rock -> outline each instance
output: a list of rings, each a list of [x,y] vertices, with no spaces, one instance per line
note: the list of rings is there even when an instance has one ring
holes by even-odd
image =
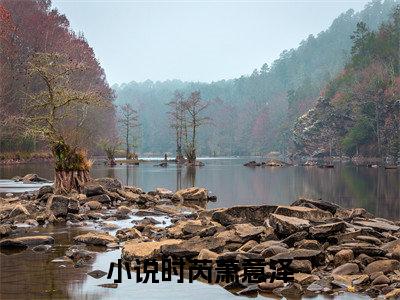
[[[314,293],[325,292],[329,292],[333,289],[332,288],[331,282],[333,281],[333,277],[325,277],[314,282],[307,287],[307,291],[314,292]]]
[[[132,212],[131,209],[130,209],[127,207],[123,205],[122,205],[117,208],[117,212],[123,215],[127,215],[131,213]]]
[[[400,262],[396,260],[390,259],[388,260],[378,260],[371,263],[365,268],[364,272],[367,274],[371,274],[376,272],[381,271],[385,274],[392,272],[395,270],[399,270],[400,268]]]
[[[8,236],[12,233],[13,227],[11,225],[3,224],[4,225],[0,225],[0,238],[2,238]]]
[[[248,251],[257,245],[258,245],[258,242],[253,240],[251,240],[247,242],[238,249],[240,251],[246,252]]]
[[[82,193],[89,197],[105,194],[106,192],[104,188],[100,184],[96,184],[92,182],[89,182],[85,184],[82,189]]]
[[[27,174],[18,181],[23,181],[24,183],[37,182],[41,182],[46,183],[50,182],[50,181],[44,178],[40,177],[36,174]]]
[[[107,244],[112,243],[118,242],[118,239],[106,233],[94,232],[90,232],[88,233],[76,236],[74,239],[75,242],[78,242],[86,244],[107,246]]]
[[[10,193],[6,193],[5,196],[7,198],[11,198],[15,195],[11,193]]]
[[[86,246],[82,245],[72,245],[67,249],[65,253],[66,257],[70,258],[76,261],[79,260],[83,259],[85,261],[89,261],[94,259],[95,257],[95,253],[89,251],[84,248]]]
[[[99,201],[93,200],[91,201],[89,201],[85,203],[85,206],[89,207],[90,210],[100,210],[102,209],[102,205]]]
[[[132,202],[136,202],[138,200],[141,193],[135,193],[130,190],[124,189],[119,189],[118,188],[117,193],[121,196],[126,200]]]
[[[367,221],[354,221],[353,224],[365,227],[369,227],[374,229],[378,231],[399,231],[400,229],[400,227],[386,222],[380,221],[371,220]]]
[[[284,243],[290,247],[291,247],[297,242],[305,240],[308,236],[308,232],[306,231],[300,231],[292,234],[282,240],[282,243]],[[301,246],[300,248],[302,248]]]
[[[51,249],[53,247],[50,245],[38,245],[34,247],[31,249],[35,252],[45,252]]]
[[[103,277],[108,274],[108,273],[101,270],[94,270],[88,273],[87,274],[92,277],[96,279],[102,278]]]
[[[170,199],[172,198],[174,193],[171,191],[165,188],[156,188],[155,192],[157,192],[155,193],[161,197],[161,198],[165,198]]]
[[[293,260],[290,265],[290,268],[295,272],[306,273],[308,274],[312,272],[312,264],[310,261],[306,260]]]
[[[52,214],[56,217],[66,217],[68,213],[69,198],[59,195],[53,195],[51,196],[50,196],[47,202],[46,208],[47,212]]]
[[[196,236],[188,240],[185,240],[180,243],[171,244],[163,245],[161,249],[162,254],[166,256],[179,257],[186,257],[184,258],[193,257],[198,255],[202,249],[207,249],[216,252],[221,252],[224,247],[227,241],[222,238],[218,237],[212,237],[214,236],[202,238]]]
[[[274,289],[274,291],[273,292],[286,298],[296,298],[300,297],[303,293],[302,286],[296,283],[292,282],[287,285],[287,286],[280,288]]]
[[[262,257],[267,258],[274,256],[280,253],[288,252],[289,251],[287,248],[277,245],[273,245],[268,247],[261,252]]]
[[[373,244],[378,245],[378,246],[382,244],[382,242],[378,238],[370,236],[366,236],[360,235],[359,237],[358,235],[355,239],[362,242],[365,242]]]
[[[191,200],[198,201],[207,201],[208,195],[208,190],[204,188],[203,188],[194,187],[190,188],[179,190],[173,194],[172,199],[174,201],[181,201],[179,202],[188,201],[193,201]]]
[[[244,289],[243,289],[238,292],[237,291],[237,295],[244,296],[248,296],[257,295],[258,293],[258,286],[257,284],[253,284],[251,285],[250,285]]]
[[[16,204],[9,214],[8,216],[9,218],[13,218],[17,216],[22,215],[29,216],[30,214],[26,208],[22,205],[20,204]]]
[[[397,288],[385,294],[385,299],[399,299],[400,295],[400,288]]]
[[[218,255],[216,252],[211,251],[207,249],[203,249],[201,250],[200,250],[199,254],[197,258],[197,259],[202,260],[210,260],[215,261],[217,259]]]
[[[94,183],[99,184],[106,190],[112,192],[117,192],[117,190],[122,188],[122,182],[115,178],[98,178],[93,180]]]
[[[118,288],[118,284],[116,283],[106,283],[104,284],[97,285],[100,287],[107,288]]]
[[[135,259],[147,259],[155,257],[159,255],[161,250],[161,246],[172,245],[176,245],[182,242],[181,240],[169,239],[170,240],[165,240],[153,242],[142,242],[133,240],[126,242],[122,249],[122,258],[128,261],[131,261]]]
[[[261,166],[261,163],[257,163],[256,161],[251,161],[246,163],[245,162],[244,166],[249,167],[256,167]]]
[[[3,249],[26,248],[30,246],[35,246],[43,244],[53,244],[54,242],[54,238],[50,236],[27,236],[23,237],[19,237],[10,239],[4,239],[0,241],[0,248]]]
[[[103,224],[102,222],[101,228],[104,230],[114,230],[119,228],[119,226],[117,224],[108,222],[104,222]]]
[[[281,236],[286,236],[310,227],[311,223],[307,220],[301,219],[295,217],[291,217],[275,214],[274,213],[269,215],[269,224],[274,228],[276,233]]]
[[[107,204],[111,202],[111,198],[108,195],[104,194],[99,194],[101,195],[89,196],[87,197],[85,201],[85,203],[91,201],[97,201],[103,204]]]
[[[302,285],[308,285],[320,279],[317,275],[308,274],[304,273],[296,273],[292,276],[294,276],[294,282],[298,283]]]
[[[232,225],[232,227],[231,228],[235,230],[237,235],[238,235],[243,243],[254,239],[259,239],[259,236],[264,232],[265,228],[264,226],[255,226],[249,223],[245,224],[238,224]]]
[[[354,255],[365,254],[371,256],[384,256],[387,252],[384,250],[380,248],[375,245],[373,245],[366,243],[343,243],[343,244],[331,246],[327,248],[327,251],[336,253],[337,252],[344,249],[350,249],[353,251]]]
[[[47,185],[40,187],[40,189],[38,191],[37,197],[38,199],[45,195],[46,194],[53,194],[54,188],[53,190],[53,186]]]
[[[297,248],[306,249],[315,250],[319,250],[321,249],[321,245],[318,241],[314,240],[308,240],[304,239],[297,242],[293,245]]]
[[[319,200],[316,200],[301,198],[290,205],[295,206],[301,206],[305,207],[318,208],[324,211],[329,211],[332,215],[336,213],[336,211],[341,207],[333,203]]]
[[[339,266],[332,270],[332,274],[337,275],[351,275],[359,273],[359,268],[357,264],[355,263],[346,263],[344,264]]]
[[[311,208],[300,206],[278,206],[275,212],[273,213],[290,217],[294,217],[311,221],[323,221],[327,219],[331,219],[332,218],[332,214],[330,212],[326,211],[316,208]]]
[[[383,275],[381,275],[379,276],[372,281],[372,285],[373,285],[390,284],[390,280],[387,276]]]
[[[116,236],[120,241],[124,241],[134,239],[141,239],[142,237],[142,233],[141,235],[140,231],[135,228],[127,228],[118,230],[117,229]]]
[[[248,251],[248,252],[257,253],[262,253],[263,251],[271,246],[280,246],[286,248],[287,246],[281,242],[279,241],[273,240],[269,240],[264,242],[263,242],[255,246]]]
[[[336,253],[334,257],[334,264],[336,267],[342,265],[351,261],[354,259],[354,254],[352,250],[350,249],[343,249]]]
[[[250,223],[255,226],[259,226],[263,225],[264,221],[269,215],[275,211],[276,206],[264,205],[256,205],[250,206],[235,206],[230,208],[220,209],[216,211],[212,214],[212,220],[216,221],[225,226],[228,226],[233,224]]]
[[[347,220],[351,220],[358,217],[367,218],[373,218],[373,215],[367,212],[365,209],[361,208],[354,208],[350,209],[338,209],[335,214],[334,216],[341,219]]]
[[[331,235],[333,235],[339,232],[343,232],[346,228],[346,226],[345,222],[334,222],[336,223],[331,223],[314,226],[310,227],[309,230],[310,234],[315,238],[322,238],[327,237]]]
[[[272,257],[270,257],[270,261],[273,260],[277,261],[280,259],[305,260],[309,260],[311,261],[313,265],[318,266],[323,265],[325,261],[325,253],[321,251],[304,249],[295,249],[290,251],[283,253],[278,254]]]
[[[68,213],[75,213],[73,214],[79,213],[79,201],[75,199],[69,199],[67,210],[68,210]]]
[[[284,286],[284,282],[281,280],[275,280],[272,282],[270,282],[270,280],[265,281],[267,282],[262,282],[258,284],[258,288],[262,291],[271,291],[277,288],[283,287]]]

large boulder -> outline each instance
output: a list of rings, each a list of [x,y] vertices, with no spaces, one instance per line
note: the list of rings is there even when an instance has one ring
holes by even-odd
[[[323,221],[332,218],[332,214],[330,212],[326,211],[316,208],[312,208],[300,206],[278,206],[278,207],[275,212],[275,214],[285,215],[286,216],[290,217],[294,217],[307,220],[316,222],[321,221]]]
[[[100,184],[92,182],[89,182],[85,184],[82,189],[82,193],[86,195],[88,197],[105,194],[106,192],[104,188]]]
[[[269,217],[269,215],[275,211],[277,207],[269,205],[250,205],[246,206],[235,206],[230,208],[220,209],[216,211],[212,214],[212,220],[216,221],[225,226],[231,225],[233,224],[250,223],[256,226],[263,225],[264,221]]]
[[[291,206],[300,206],[314,208],[318,208],[322,210],[330,212],[331,214],[335,214],[338,209],[341,207],[333,203],[319,200],[308,199],[304,198],[301,198],[291,204]]]
[[[53,195],[51,196],[50,196],[47,202],[47,206],[46,207],[47,213],[54,215],[56,217],[66,217],[68,213],[68,208],[70,200],[69,198],[64,196],[58,195]]]
[[[92,201],[96,201],[103,204],[106,204],[111,202],[111,198],[108,195],[104,194],[100,194],[100,195],[91,196],[86,198],[85,201],[86,202]]]
[[[310,227],[309,231],[311,235],[315,238],[323,238],[335,234],[339,232],[343,232],[346,228],[346,226],[345,222],[335,222],[333,223],[329,223]]]
[[[36,174],[28,174],[23,177],[19,179],[19,181],[23,181],[25,183],[37,182],[46,183],[50,182],[50,181],[44,178],[40,177]]]
[[[122,182],[115,178],[96,178],[98,179],[94,179],[93,182],[99,184],[106,190],[112,192],[118,192],[116,191],[122,188]]]
[[[287,236],[292,234],[303,230],[309,228],[311,224],[308,220],[301,219],[296,217],[292,217],[276,214],[270,214],[269,219],[269,225],[273,227],[274,228],[276,233],[281,236]]]
[[[398,260],[388,259],[386,260],[378,260],[368,264],[364,271],[367,274],[372,274],[378,272],[382,272],[385,274],[392,272],[396,270],[400,270],[400,263]]]
[[[208,190],[204,188],[193,187],[179,190],[173,194],[172,199],[174,201],[181,201],[179,202],[188,201],[207,201],[208,197]]]
[[[278,261],[282,259],[303,260],[308,260],[312,262],[313,266],[319,266],[324,264],[325,262],[325,253],[321,251],[316,250],[300,249],[295,249],[290,251],[277,254],[277,255],[270,257],[270,261]]]
[[[122,250],[122,258],[128,261],[131,261],[135,259],[148,259],[153,258],[159,255],[162,246],[170,245],[174,245],[178,244],[182,242],[181,240],[173,239],[169,239],[167,240],[147,242],[144,242],[136,240],[132,240],[125,243]]]
[[[88,233],[76,236],[74,239],[75,242],[78,242],[86,244],[97,245],[106,246],[107,244],[119,242],[117,238],[106,233],[96,232],[90,232]]]
[[[0,249],[7,249],[22,248],[26,248],[31,246],[35,246],[43,244],[53,244],[54,242],[54,238],[50,236],[27,236],[23,237],[19,237],[10,239],[4,239],[0,241]]]
[[[364,220],[366,221],[360,220],[354,221],[353,224],[364,227],[369,227],[374,229],[378,231],[398,231],[400,230],[400,226],[395,225],[381,220],[376,220],[373,219],[369,220]]]

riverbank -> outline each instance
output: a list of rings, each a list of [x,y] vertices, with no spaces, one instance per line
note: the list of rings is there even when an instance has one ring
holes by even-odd
[[[345,209],[335,204],[316,200],[300,199],[289,206],[271,205],[251,205],[207,210],[207,202],[217,200],[209,196],[208,191],[202,188],[191,188],[174,192],[161,188],[146,193],[138,187],[123,186],[117,179],[96,179],[86,186],[81,193],[67,196],[52,195],[52,186],[45,186],[34,192],[26,193],[18,197],[1,199],[0,220],[1,252],[28,249],[47,252],[57,242],[50,231],[40,230],[40,237],[31,233],[26,236],[21,228],[45,228],[51,225],[75,228],[84,227],[89,223],[96,224],[95,229],[79,232],[72,238],[75,245],[70,245],[64,255],[75,267],[89,264],[94,255],[89,249],[94,245],[109,249],[121,248],[121,256],[127,263],[139,259],[168,257],[209,259],[213,261],[223,259],[257,259],[265,262],[265,272],[270,275],[274,270],[267,266],[272,260],[291,259],[290,267],[294,273],[294,277],[289,284],[277,279],[272,284],[269,280],[253,283],[244,280],[243,264],[237,271],[239,281],[235,284],[219,284],[224,288],[237,295],[272,294],[279,296],[298,296],[319,293],[334,295],[344,292],[364,294],[375,297],[381,294],[395,297],[399,294],[400,274],[400,221],[391,221],[373,216],[364,209],[358,208]],[[115,222],[119,219],[126,227],[116,229]]]

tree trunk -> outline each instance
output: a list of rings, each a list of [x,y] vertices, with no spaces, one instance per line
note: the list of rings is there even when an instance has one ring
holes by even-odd
[[[54,188],[56,194],[67,194],[73,191],[77,191],[77,192],[81,193],[83,185],[90,180],[89,171],[83,170],[77,171],[56,171],[55,177]]]

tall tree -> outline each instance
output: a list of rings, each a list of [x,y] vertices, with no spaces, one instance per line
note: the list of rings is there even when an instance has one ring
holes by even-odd
[[[175,91],[173,99],[166,104],[170,107],[169,115],[170,125],[175,131],[176,137],[176,162],[182,162],[184,158],[183,159],[182,145],[184,136],[187,137],[186,119],[184,103],[184,96],[180,91]]]
[[[139,126],[138,115],[137,111],[133,109],[132,105],[128,103],[125,104],[120,107],[120,113],[119,122],[121,127],[125,142],[126,150],[126,158],[131,159],[133,154],[131,150],[135,145],[134,129]]]
[[[196,162],[196,150],[197,132],[199,127],[207,123],[211,119],[204,115],[204,110],[208,107],[210,102],[202,100],[201,95],[199,91],[193,91],[190,95],[184,102],[184,107],[188,116],[187,121],[187,127],[191,129],[190,135],[186,142],[186,154],[189,164]]]

